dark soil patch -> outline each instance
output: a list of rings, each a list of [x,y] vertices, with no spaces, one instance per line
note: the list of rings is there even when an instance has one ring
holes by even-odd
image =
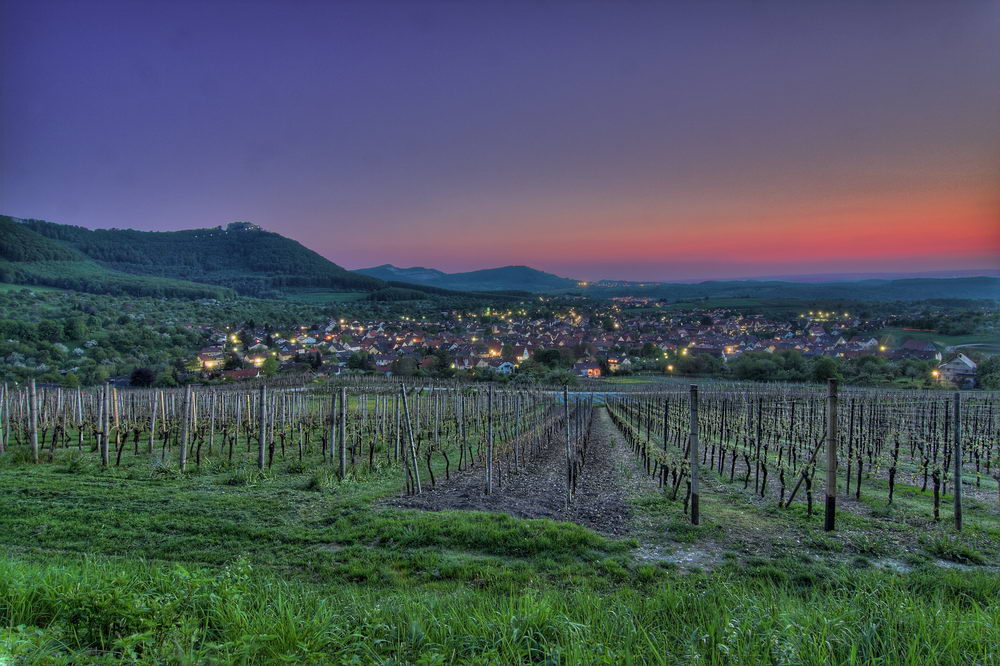
[[[439,481],[436,488],[425,488],[420,496],[398,496],[386,502],[393,507],[429,510],[467,510],[506,513],[519,518],[544,518],[574,522],[610,536],[622,536],[629,533],[630,510],[620,483],[619,465],[620,453],[612,443],[618,440],[612,437],[613,426],[603,410],[596,409],[587,459],[578,480],[576,493],[570,506],[565,506],[566,464],[564,442],[556,440],[518,471],[505,478],[501,488],[495,483],[492,495],[485,495],[484,469],[481,463],[470,469],[452,474],[450,481]]]

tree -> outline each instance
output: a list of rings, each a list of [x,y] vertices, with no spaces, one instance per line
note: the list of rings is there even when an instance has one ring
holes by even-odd
[[[985,360],[978,365],[976,374],[980,388],[991,390],[1000,390],[1000,354]]]
[[[413,376],[417,370],[417,363],[412,357],[402,357],[394,361],[392,365],[392,371],[395,376]]]
[[[242,359],[236,354],[231,352],[225,355],[224,370],[232,370],[241,369],[243,365]]]
[[[355,352],[348,358],[347,365],[348,369],[360,370],[364,370],[366,371],[372,369],[372,365],[369,356],[366,352]]]
[[[830,379],[840,379],[840,366],[834,358],[823,356],[816,360],[813,367],[813,378],[815,382],[823,383]]]
[[[83,339],[86,334],[85,318],[81,317],[74,317],[64,321],[64,339],[74,341]]]
[[[557,349],[538,349],[533,354],[532,358],[537,364],[553,367],[558,365],[561,358],[560,351]]]
[[[866,355],[851,360],[847,367],[849,374],[849,379],[853,379],[861,383],[877,383],[889,381],[891,378],[889,375],[891,368],[889,361],[882,356]]]
[[[64,333],[64,326],[57,321],[49,320],[43,320],[38,323],[37,328],[39,339],[51,342],[61,339]]]
[[[663,354],[658,346],[651,342],[646,342],[641,346],[640,355],[644,358],[654,358],[659,357]]]
[[[742,380],[765,381],[776,381],[781,374],[781,368],[775,356],[766,352],[749,352],[739,356],[729,364],[729,369],[735,378]],[[697,363],[696,357],[690,357],[682,358],[679,364],[682,373],[689,374],[688,365]]]
[[[684,355],[677,363],[677,369],[681,374],[690,375],[698,375],[709,376],[722,374],[724,368],[722,360],[717,356],[709,354]]]
[[[178,386],[178,382],[176,378],[176,375],[173,369],[168,369],[158,375],[155,381],[154,386],[161,388],[170,388]]]
[[[156,379],[155,373],[149,367],[137,367],[132,372],[130,376],[130,382],[131,386],[144,388],[152,386]]]
[[[280,368],[279,360],[274,356],[268,356],[261,367],[262,374],[266,377],[271,377],[277,374]]]

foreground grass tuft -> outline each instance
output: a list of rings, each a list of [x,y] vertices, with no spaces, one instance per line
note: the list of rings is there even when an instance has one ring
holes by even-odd
[[[284,580],[241,559],[218,570],[90,558],[40,564],[14,560],[0,561],[0,615],[7,631],[0,635],[0,649],[9,660],[86,663],[116,660],[147,662],[302,663],[631,663],[636,662],[825,664],[830,663],[996,663],[1000,634],[997,603],[1000,581],[984,574],[930,571],[895,576],[865,571],[837,575],[837,587],[763,576],[759,566],[750,576],[735,570],[677,578],[666,572],[640,589],[628,585],[603,595],[591,591],[550,589],[489,591],[454,585],[388,591],[350,585],[328,586]]]

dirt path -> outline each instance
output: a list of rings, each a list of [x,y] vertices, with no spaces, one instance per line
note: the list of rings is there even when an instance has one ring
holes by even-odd
[[[453,475],[449,482],[438,481],[437,489],[426,489],[421,496],[399,496],[387,501],[390,506],[428,510],[456,509],[506,513],[521,518],[544,518],[574,522],[608,535],[623,536],[628,534],[630,513],[626,499],[627,495],[621,484],[621,464],[630,454],[620,442],[605,409],[597,409],[595,414],[588,458],[578,481],[577,492],[570,507],[565,507],[565,454],[561,443],[555,442],[536,459],[488,496],[484,494],[484,473],[481,465]]]

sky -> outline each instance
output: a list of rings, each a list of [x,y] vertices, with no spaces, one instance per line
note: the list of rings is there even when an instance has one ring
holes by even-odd
[[[0,0],[0,213],[92,227],[176,230],[248,220],[295,239],[349,269],[387,263],[457,271],[521,263],[578,279],[673,280],[870,271],[895,272],[1000,268],[1000,1],[773,2],[511,1],[407,2]]]

